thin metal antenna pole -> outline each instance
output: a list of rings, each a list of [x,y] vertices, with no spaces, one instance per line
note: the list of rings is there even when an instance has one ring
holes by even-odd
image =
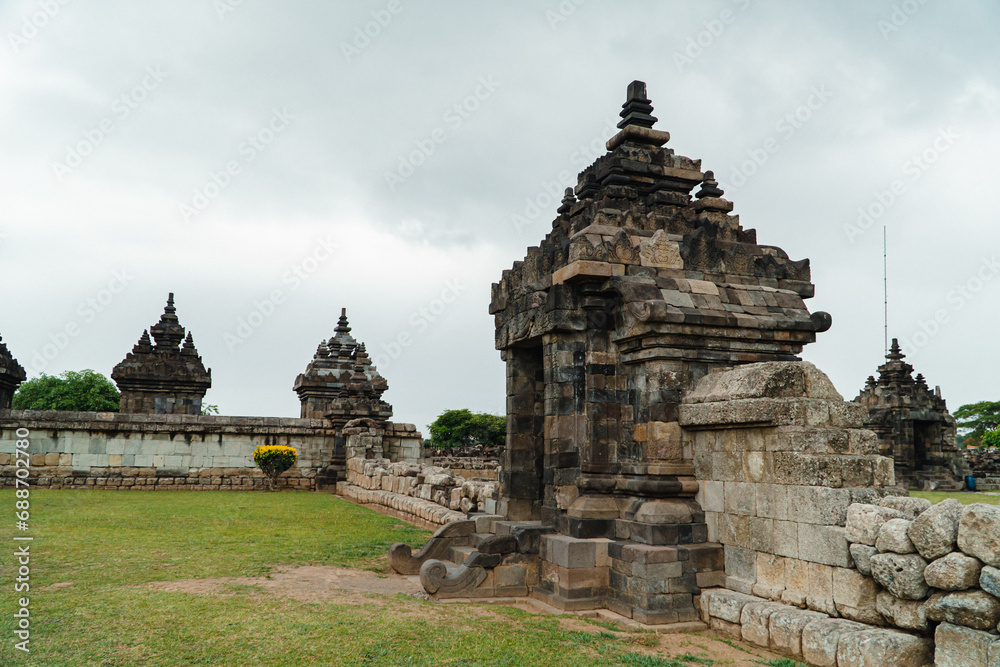
[[[888,354],[888,310],[887,305],[888,301],[887,294],[887,241],[886,226],[883,226],[883,251],[884,305],[884,340],[885,354]]]

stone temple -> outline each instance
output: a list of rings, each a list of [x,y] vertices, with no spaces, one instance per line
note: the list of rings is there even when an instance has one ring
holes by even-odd
[[[196,415],[201,414],[203,396],[211,386],[211,369],[206,369],[194,345],[192,334],[179,324],[173,297],[171,292],[160,320],[142,335],[132,350],[113,370],[111,376],[121,393],[120,412],[127,413],[180,414]]]
[[[697,621],[696,598],[703,588],[721,585],[751,593],[758,553],[773,550],[776,512],[756,506],[757,487],[766,487],[787,509],[789,487],[806,497],[823,481],[815,452],[771,453],[807,439],[804,429],[822,426],[846,442],[858,442],[850,458],[858,473],[845,474],[840,458],[822,463],[839,486],[891,485],[891,467],[876,468],[873,443],[850,430],[860,424],[860,407],[841,418],[843,401],[826,378],[796,355],[832,324],[827,313],[810,313],[803,300],[814,296],[808,260],[792,261],[780,248],[758,244],[755,231],[743,229],[710,170],[664,146],[670,135],[657,129],[643,82],[629,85],[618,133],[607,142],[608,152],[580,174],[576,188],[567,190],[550,233],[493,286],[491,312],[496,318],[496,346],[507,365],[507,440],[496,516],[448,524],[417,555],[401,544],[389,553],[397,572],[419,572],[426,590],[438,596],[529,595],[563,610],[608,609],[648,625]],[[847,565],[847,546],[825,527],[792,520],[782,512],[783,550],[798,557],[801,543],[803,567]],[[763,369],[722,386],[709,384],[693,405],[684,404],[696,384],[732,367]],[[743,482],[745,469],[756,477]]]
[[[855,400],[869,409],[869,418],[865,426],[878,434],[882,455],[893,458],[897,483],[912,489],[937,490],[961,490],[965,487],[964,477],[971,473],[963,456],[956,446],[956,421],[949,412],[938,388],[930,390],[922,374],[912,375],[913,366],[905,362],[897,339],[893,339],[885,364],[878,367],[879,378],[869,377],[865,386]]]
[[[353,419],[364,419],[382,433],[394,427],[388,420],[393,416],[392,406],[380,398],[388,388],[388,382],[378,372],[367,353],[365,346],[350,335],[351,329],[344,307],[331,338],[320,342],[314,355],[304,372],[296,377],[293,388],[301,402],[301,419],[327,420],[336,432],[332,459],[320,475],[322,484],[334,483],[346,476],[344,426]]]
[[[9,409],[15,392],[20,383],[26,380],[26,374],[24,369],[11,354],[0,338],[0,410]]]
[[[664,147],[671,135],[653,128],[652,108],[642,82],[632,83],[621,114],[620,132],[607,142],[608,153],[581,173],[575,191],[568,189],[550,233],[494,285],[490,310],[496,318],[496,345],[507,365],[508,441],[503,481],[504,512],[509,519],[546,521],[577,537],[615,536],[621,529],[613,519],[625,503],[639,509],[648,498],[667,499],[682,508],[696,489],[691,445],[682,439],[677,416],[683,394],[710,371],[749,362],[796,360],[801,348],[832,324],[827,313],[810,314],[803,301],[814,295],[808,260],[793,261],[778,247],[757,244],[755,230],[744,230],[710,171],[702,172],[700,163]],[[704,536],[704,525],[697,522],[683,528],[686,536]],[[632,531],[656,531],[655,524],[630,520]]]

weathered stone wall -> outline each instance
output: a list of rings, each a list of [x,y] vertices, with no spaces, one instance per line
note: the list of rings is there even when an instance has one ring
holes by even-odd
[[[494,510],[498,497],[498,484],[484,479],[466,479],[443,467],[401,462],[394,463],[387,459],[365,459],[354,457],[347,460],[348,471],[347,484],[367,489],[380,490],[433,502],[450,510],[463,512],[486,511],[487,505]]]
[[[727,590],[704,591],[699,602],[703,619],[717,631],[821,666],[882,665],[984,667],[1000,663],[1000,506],[979,504],[964,507],[953,498],[934,505],[894,487],[892,458],[880,456],[875,434],[861,428],[866,416],[857,404],[844,403],[824,374],[808,363],[752,364],[706,377],[685,400],[679,416],[686,436],[692,440],[697,474],[703,481],[698,498],[706,512],[710,540],[724,544]]]
[[[696,474],[702,481],[698,499],[705,511],[710,541],[724,544],[727,588],[837,616],[872,622],[855,600],[857,571],[853,570],[846,535],[847,507],[854,501],[878,501],[893,484],[892,460],[878,455],[878,441],[873,433],[860,428],[868,414],[862,406],[844,402],[827,377],[812,365],[804,362],[776,362],[750,365],[707,376],[687,398],[681,408],[681,423],[693,446]]]
[[[337,493],[349,499],[435,524],[441,524],[461,519],[470,511],[495,511],[499,490],[498,483],[455,474],[446,468],[430,465],[429,450],[424,448],[422,437],[411,424],[380,424],[370,418],[360,418],[344,424],[347,475],[346,482],[337,483]]]
[[[939,667],[990,665],[1000,662],[1000,638],[996,633],[1000,617],[1000,507],[985,504],[961,505],[957,500],[949,499],[932,506],[929,501],[917,498],[886,498],[880,505],[854,504],[849,507],[847,527],[850,550],[858,571],[871,581],[872,598],[867,602],[874,605],[886,624],[935,637],[936,663]]]
[[[297,464],[280,478],[282,487],[313,488],[316,471],[332,457],[335,432],[325,420],[248,417],[0,410],[0,485],[13,486],[16,430],[29,429],[30,478],[34,486],[57,488],[162,489],[243,489],[264,488],[265,480],[251,458],[254,448],[264,444],[293,446],[300,452]]]

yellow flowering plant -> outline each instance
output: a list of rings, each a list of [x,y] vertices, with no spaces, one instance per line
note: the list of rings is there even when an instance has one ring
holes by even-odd
[[[252,458],[262,471],[270,480],[272,490],[276,487],[278,477],[293,466],[297,460],[297,451],[294,447],[275,445],[262,445],[255,448]]]

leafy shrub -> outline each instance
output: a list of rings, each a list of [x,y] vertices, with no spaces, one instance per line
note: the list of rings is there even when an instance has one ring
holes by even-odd
[[[278,477],[293,466],[297,460],[297,451],[294,447],[275,445],[261,445],[254,449],[253,456],[255,462],[270,480],[272,490],[276,486]]]
[[[983,444],[990,447],[1000,447],[1000,428],[984,432],[981,439]]]
[[[118,412],[120,395],[115,385],[103,375],[92,370],[88,369],[81,371],[67,371],[58,376],[50,376],[43,373],[40,377],[23,382],[14,395],[12,405],[13,409],[24,410],[54,410],[108,412]]]

